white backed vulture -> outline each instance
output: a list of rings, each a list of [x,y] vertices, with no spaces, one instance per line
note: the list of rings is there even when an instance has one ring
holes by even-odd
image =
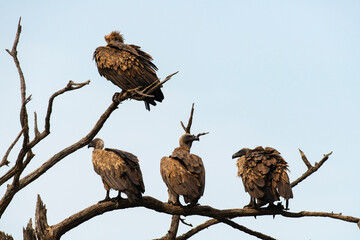
[[[255,208],[263,206],[269,203],[269,207],[272,206],[274,201],[278,201],[280,196],[286,200],[286,209],[288,209],[288,200],[293,197],[290,181],[287,173],[288,167],[287,163],[276,149],[268,147],[264,148],[260,146],[254,149],[244,148],[233,155],[232,158],[239,158],[236,164],[238,168],[238,176],[242,178],[243,184],[246,192],[248,192],[250,196],[250,203],[244,207],[247,208]]]
[[[109,148],[105,148],[103,140],[99,138],[95,138],[88,146],[88,148],[93,147],[92,158],[93,166],[96,173],[101,176],[106,192],[106,197],[103,201],[110,200],[109,194],[110,188],[119,191],[118,195],[118,199],[121,199],[121,192],[125,193],[131,203],[134,203],[140,201],[145,189],[141,172],[138,158],[134,155],[128,152]]]
[[[153,84],[160,82],[156,74],[157,67],[153,64],[151,55],[141,50],[139,46],[125,44],[123,36],[117,31],[114,31],[105,36],[106,46],[97,47],[93,55],[100,75],[104,77],[120,88],[125,91],[137,88],[140,91]],[[156,106],[155,100],[160,102],[165,98],[160,88],[153,92],[151,97],[149,96],[144,99],[146,109],[150,111],[150,104]]]

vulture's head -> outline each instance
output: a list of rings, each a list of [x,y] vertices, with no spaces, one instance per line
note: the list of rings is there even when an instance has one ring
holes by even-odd
[[[95,149],[104,149],[104,142],[103,140],[99,138],[96,138],[92,140],[88,146],[88,148],[93,147]]]
[[[195,141],[199,141],[199,136],[196,136],[189,133],[186,133],[181,136],[179,141],[180,147],[184,147],[188,149],[190,149],[192,145],[192,142]]]
[[[232,156],[233,159],[236,158],[246,155],[249,151],[251,149],[247,148],[244,148],[240,150],[234,154]]]
[[[108,43],[106,44],[112,44],[116,45],[116,43],[124,43],[124,39],[122,34],[119,33],[121,32],[116,31],[111,32],[109,35],[107,35],[104,37],[106,42]]]

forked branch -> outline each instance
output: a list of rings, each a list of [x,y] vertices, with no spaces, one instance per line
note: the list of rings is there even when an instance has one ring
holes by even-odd
[[[315,167],[314,165],[313,167],[307,159],[304,153],[299,149],[302,159],[307,167],[308,167],[308,170],[297,179],[291,183],[291,186],[292,188],[315,172],[322,166],[332,153],[333,152],[327,153],[329,154],[324,154],[324,156],[320,161],[319,163],[315,163]]]
[[[183,128],[185,132],[186,133],[190,133],[192,123],[194,110],[194,104],[193,102],[191,110],[190,115],[187,126],[185,127],[182,121],[180,121],[181,125]]]

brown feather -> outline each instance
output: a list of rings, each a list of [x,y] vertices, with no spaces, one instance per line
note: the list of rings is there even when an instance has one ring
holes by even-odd
[[[169,190],[177,195],[183,195],[186,203],[196,204],[199,198],[203,195],[204,191],[205,183],[205,170],[204,166],[200,157],[177,148],[174,151],[170,157],[162,157],[160,167],[162,177]]]
[[[156,74],[157,67],[152,62],[152,56],[141,50],[139,46],[124,44],[122,38],[118,32],[114,32],[104,38],[109,42],[107,46],[96,48],[93,57],[96,63],[100,75],[104,77],[123,90],[128,90],[140,87],[140,91],[155,82],[160,82]],[[152,93],[153,98],[147,98],[144,100],[146,104],[156,105],[155,101],[161,102],[164,98],[162,91],[159,89]]]
[[[140,196],[141,198],[141,193],[144,193],[145,189],[139,164],[136,156],[126,152],[114,149],[110,149],[105,150],[99,149],[94,149],[92,155],[92,159],[93,165],[95,172],[101,176],[104,186],[106,190],[113,189],[127,194],[130,201],[136,201]]]
[[[238,176],[242,178],[245,190],[245,191],[249,193],[251,197],[263,203],[272,203],[278,200],[280,196],[286,199],[293,198],[293,195],[289,179],[287,172],[288,168],[287,162],[282,158],[280,154],[276,149],[268,147],[264,148],[260,146],[254,149],[246,151],[246,154],[239,157],[236,164],[238,168]]]

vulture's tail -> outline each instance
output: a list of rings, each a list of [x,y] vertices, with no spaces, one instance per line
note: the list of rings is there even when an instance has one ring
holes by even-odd
[[[139,203],[142,199],[142,197],[141,193],[136,194],[130,191],[125,191],[126,196],[127,195],[129,202],[134,204],[135,203]]]
[[[154,106],[156,106],[156,102],[154,101],[162,102],[162,101],[164,98],[164,96],[161,90],[162,89],[159,89],[154,92],[153,93],[154,97],[150,98],[146,98],[144,101],[145,103],[145,107],[149,112],[150,110],[150,104]]]

